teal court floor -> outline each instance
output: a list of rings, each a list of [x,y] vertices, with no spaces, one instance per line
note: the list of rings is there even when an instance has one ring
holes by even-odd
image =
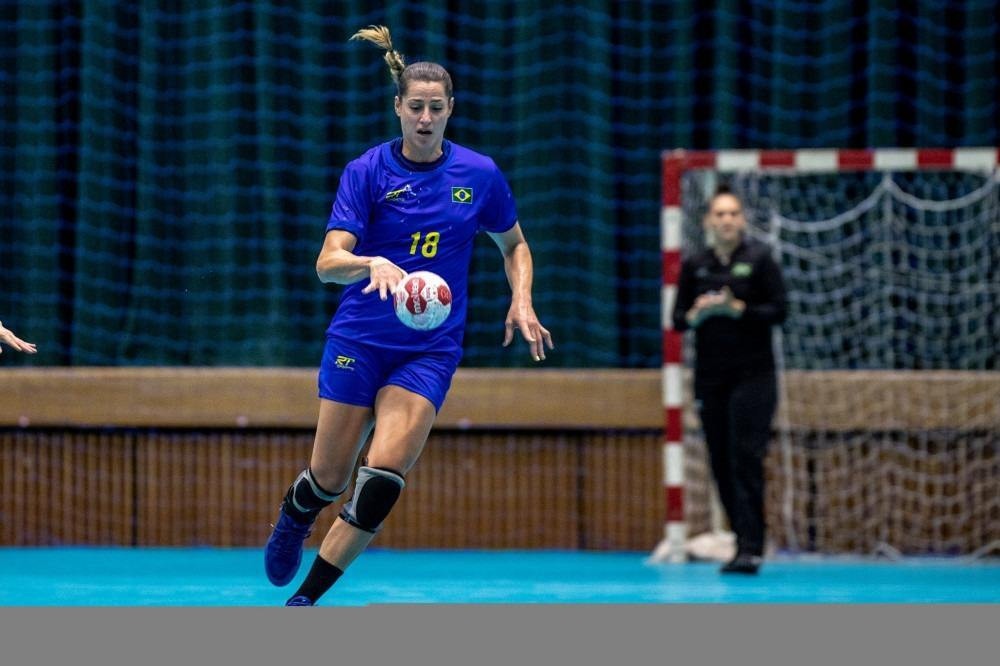
[[[717,563],[656,564],[648,562],[648,554],[563,551],[424,551],[371,549],[362,555],[320,603],[329,606],[362,606],[388,604],[893,604],[1000,603],[1000,559],[922,558],[898,560],[777,556],[767,561],[758,576],[719,575]],[[0,606],[281,606],[304,576],[316,551],[307,551],[298,578],[285,588],[273,588],[264,576],[261,549],[174,548],[0,547]]]

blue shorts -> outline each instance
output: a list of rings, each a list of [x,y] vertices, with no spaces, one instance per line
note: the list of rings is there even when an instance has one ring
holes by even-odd
[[[353,405],[373,407],[378,390],[388,385],[400,386],[426,398],[434,405],[436,411],[440,410],[460,360],[460,354],[440,352],[387,350],[335,336],[328,336],[318,375],[318,393],[320,398]]]

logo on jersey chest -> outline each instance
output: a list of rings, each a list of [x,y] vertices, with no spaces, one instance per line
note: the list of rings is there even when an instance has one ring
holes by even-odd
[[[473,203],[473,187],[467,187],[453,186],[451,189],[451,199],[453,203],[469,204]]]
[[[404,187],[386,192],[384,199],[386,201],[396,201],[405,200],[410,198],[415,195],[410,184],[406,184]]]

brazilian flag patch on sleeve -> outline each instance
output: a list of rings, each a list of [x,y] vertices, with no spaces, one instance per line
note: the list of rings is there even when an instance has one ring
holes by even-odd
[[[459,187],[455,186],[451,188],[451,196],[452,202],[456,203],[471,204],[473,201],[473,189],[470,187]]]

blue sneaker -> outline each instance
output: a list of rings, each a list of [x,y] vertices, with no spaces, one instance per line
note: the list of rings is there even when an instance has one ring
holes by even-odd
[[[286,607],[291,606],[315,606],[315,602],[309,598],[303,595],[297,595],[289,599],[285,604]]]
[[[277,523],[274,527],[265,547],[265,569],[267,576],[271,583],[277,586],[284,586],[292,580],[297,572],[301,563],[304,540],[310,536],[312,524],[303,524],[296,521],[281,510]]]

